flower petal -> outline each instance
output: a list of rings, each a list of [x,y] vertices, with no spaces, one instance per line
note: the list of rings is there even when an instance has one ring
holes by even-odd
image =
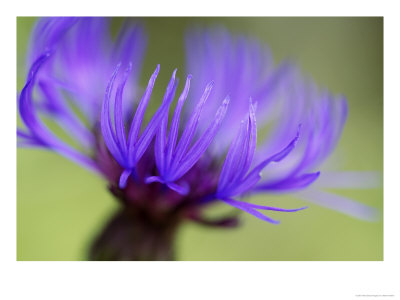
[[[230,205],[237,208],[242,210],[264,221],[271,222],[269,223],[275,224],[279,224],[280,222],[271,218],[268,217],[259,212],[255,209],[251,207],[247,206],[245,206],[242,202],[238,201],[228,198],[223,198],[225,199],[221,199],[221,200]]]
[[[255,188],[259,191],[288,191],[292,192],[294,190],[303,189],[309,186],[320,177],[320,172],[316,172],[314,173],[302,174],[302,175],[295,177],[291,178],[287,178],[281,181],[269,183],[261,184]]]
[[[213,140],[219,128],[221,123],[225,116],[228,107],[229,101],[229,96],[223,102],[221,106],[218,110],[214,120],[200,138],[196,142],[191,148],[181,162],[176,170],[173,175],[174,180],[178,179],[191,169],[196,162],[197,162],[207,149],[210,144]]]
[[[204,92],[199,102],[193,112],[190,119],[187,124],[179,142],[176,148],[176,152],[173,160],[171,164],[172,168],[174,169],[178,166],[180,162],[191,142],[194,134],[197,127],[199,118],[203,107],[215,83],[210,82],[206,87]]]
[[[122,80],[122,81],[117,89],[115,98],[114,111],[114,117],[116,137],[121,150],[125,157],[127,156],[127,152],[126,135],[124,124],[124,119],[122,106],[123,94],[124,87],[130,73],[132,69],[132,65],[130,62],[126,71]]]
[[[142,156],[152,140],[160,123],[165,116],[168,112],[169,107],[173,99],[173,94],[176,88],[175,82],[176,70],[174,70],[166,91],[161,107],[157,110],[147,126],[144,130],[137,143],[137,149],[130,149],[134,154],[133,160],[138,161]],[[133,155],[130,154],[131,158]]]
[[[190,81],[192,77],[193,76],[189,75],[188,76],[186,80],[185,86],[178,100],[175,110],[173,118],[171,123],[171,127],[169,132],[167,146],[167,162],[171,162],[172,158],[172,154],[174,149],[175,148],[178,135],[179,125],[179,121],[183,105],[187,97],[189,91],[190,85]]]
[[[102,109],[101,118],[101,129],[103,136],[104,141],[112,155],[118,162],[121,166],[127,167],[123,154],[117,142],[112,126],[110,116],[110,100],[113,86],[118,72],[121,65],[119,63],[112,75],[107,87]]]
[[[147,106],[150,99],[155,82],[157,77],[160,70],[160,65],[157,65],[156,69],[152,75],[148,83],[147,87],[143,96],[138,106],[133,119],[128,136],[128,150],[131,152],[134,147],[135,147],[139,133],[140,129]]]
[[[375,208],[342,196],[326,192],[321,191],[316,189],[308,189],[294,194],[294,196],[307,201],[335,210],[348,215],[362,220],[374,222],[379,220],[380,216],[379,211]]]

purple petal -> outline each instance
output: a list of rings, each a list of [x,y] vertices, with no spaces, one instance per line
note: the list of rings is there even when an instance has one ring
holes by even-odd
[[[164,183],[164,180],[158,176],[149,176],[151,177],[147,177],[145,180],[145,183],[148,184],[156,182],[163,183]]]
[[[127,186],[127,181],[129,177],[132,173],[132,170],[124,170],[120,176],[119,182],[119,186],[122,190],[123,189]]]
[[[194,110],[190,119],[187,124],[185,129],[177,146],[175,156],[171,165],[175,169],[179,164],[183,156],[190,144],[192,140],[194,134],[197,127],[198,121],[203,107],[209,95],[214,84],[212,81],[206,87],[204,92],[198,104]]]
[[[259,191],[290,191],[302,189],[307,187],[317,180],[320,174],[320,172],[315,172],[317,173],[313,173],[303,174],[299,176],[291,178],[287,178],[281,181],[269,183],[261,184],[255,188]]]
[[[167,162],[171,162],[172,158],[172,154],[176,144],[177,136],[178,138],[179,122],[182,108],[188,94],[190,86],[191,75],[188,75],[187,79],[186,80],[185,86],[178,100],[172,121],[170,131],[168,136],[167,151]]]
[[[232,168],[236,167],[235,166],[235,159],[238,152],[239,147],[240,149],[241,140],[243,140],[244,132],[244,128],[245,126],[243,121],[242,120],[241,125],[241,126],[239,130],[235,139],[233,140],[229,149],[221,171],[218,186],[218,191],[221,192],[225,189],[233,172],[232,173]]]
[[[106,144],[110,152],[120,165],[127,166],[124,159],[123,153],[121,153],[121,149],[118,144],[112,127],[110,116],[110,102],[111,94],[114,82],[118,72],[121,65],[118,64],[111,78],[107,87],[101,115],[101,129],[103,136],[104,141]]]
[[[158,131],[156,135],[155,146],[155,156],[156,164],[160,174],[164,175],[165,171],[165,167],[166,161],[165,157],[166,143],[167,126],[168,122],[168,114],[166,114],[162,120]]]
[[[186,183],[179,185],[178,184],[169,182],[168,184],[167,182],[167,186],[171,189],[184,196],[188,194],[190,190],[189,185]]]
[[[138,106],[133,119],[130,129],[128,137],[128,147],[129,151],[132,151],[136,144],[140,129],[147,106],[157,77],[160,70],[160,65],[157,65],[156,69],[152,75],[148,83],[147,87],[143,96]]]
[[[270,218],[266,216],[254,209],[248,206],[243,205],[243,202],[242,202],[227,198],[223,198],[225,199],[221,199],[221,200],[230,205],[237,208],[242,210],[264,221],[271,222],[269,223],[275,224],[279,224],[280,222],[276,220]]]
[[[155,154],[156,164],[159,171],[162,176],[165,176],[166,163],[166,143],[167,133],[168,117],[168,113],[166,113],[162,120],[158,131],[156,135],[155,150]],[[178,79],[177,81],[174,85],[173,91],[169,93],[167,97],[171,99],[173,99],[175,95],[176,89],[178,85]],[[165,99],[165,101],[170,101],[166,99]]]
[[[181,162],[178,168],[174,173],[174,180],[177,180],[193,167],[193,166],[200,158],[207,149],[210,144],[213,140],[219,128],[221,123],[225,116],[228,107],[229,101],[228,96],[223,102],[221,106],[217,112],[214,120],[205,132],[191,148]]]
[[[256,130],[257,132],[255,113],[255,109],[252,103],[252,101],[250,98],[249,116],[246,124],[247,130],[244,137],[244,142],[243,146],[239,150],[239,155],[235,163],[237,169],[233,171],[233,176],[230,181],[230,186],[236,185],[237,180],[241,180],[247,173],[252,162],[252,161],[256,147]]]
[[[126,134],[124,124],[124,119],[122,106],[123,94],[124,87],[132,69],[132,65],[130,62],[125,73],[121,83],[117,90],[115,98],[114,116],[115,128],[118,144],[120,145],[121,151],[126,157],[127,151]]]
[[[335,210],[348,215],[362,220],[374,222],[380,220],[380,215],[377,209],[367,205],[360,203],[348,198],[338,195],[329,193],[314,189],[308,189],[294,194],[294,196],[307,201]]]
[[[249,112],[250,123],[249,136],[250,134],[249,140],[250,138],[250,144],[247,157],[246,163],[243,169],[244,170],[242,174],[243,175],[245,175],[249,169],[252,163],[254,156],[256,148],[257,142],[257,128],[255,112],[256,111],[257,101],[255,104],[250,106],[250,114]],[[252,104],[252,100],[250,97],[250,103]]]
[[[243,205],[248,206],[252,208],[264,210],[276,211],[283,212],[295,212],[309,208],[307,206],[295,209],[286,209],[274,207],[260,205],[252,204],[254,203],[243,202]]]
[[[134,158],[137,162],[144,153],[153,138],[160,123],[165,116],[168,112],[169,107],[173,99],[172,95],[174,92],[176,87],[175,84],[175,80],[176,70],[174,70],[170,81],[167,88],[164,98],[164,100],[160,108],[156,112],[143,132],[137,144],[137,149],[133,149],[135,154]]]

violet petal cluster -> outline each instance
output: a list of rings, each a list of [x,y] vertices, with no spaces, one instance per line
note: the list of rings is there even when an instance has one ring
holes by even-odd
[[[334,96],[325,90],[320,89],[292,63],[286,61],[276,66],[267,47],[246,37],[234,37],[222,29],[188,31],[186,42],[188,76],[178,99],[170,122],[170,107],[174,100],[178,86],[175,69],[161,99],[152,99],[152,91],[160,70],[158,64],[144,91],[137,85],[146,42],[141,26],[128,22],[122,26],[116,39],[111,39],[109,18],[42,18],[33,31],[28,57],[30,67],[26,83],[19,96],[19,114],[26,128],[18,130],[19,146],[34,146],[54,151],[104,176],[109,182],[113,193],[134,207],[143,207],[160,215],[178,211],[184,217],[203,223],[211,223],[202,218],[200,211],[204,206],[219,200],[270,223],[280,223],[259,211],[293,212],[306,208],[286,209],[250,203],[242,198],[251,194],[289,192],[304,198],[298,191],[308,191],[320,177],[320,167],[336,147],[347,118],[347,102],[343,96]],[[336,206],[329,201],[323,205],[366,219],[375,217],[374,210],[362,204],[342,205],[339,199]],[[52,127],[47,125],[43,118],[49,118],[68,135],[73,142],[61,138]],[[146,109],[150,101],[158,104],[158,108],[145,125]],[[265,138],[260,139],[260,132],[267,132]]]

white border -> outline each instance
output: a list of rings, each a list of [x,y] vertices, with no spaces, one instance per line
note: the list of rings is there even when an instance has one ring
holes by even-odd
[[[221,2],[206,0],[193,2],[187,1],[103,1],[87,2],[75,1],[19,1],[5,9],[3,4],[1,20],[1,106],[1,163],[0,240],[0,299],[7,299],[219,299],[363,299],[356,294],[395,294],[390,299],[400,298],[398,279],[399,261],[399,223],[398,160],[399,147],[398,143],[399,81],[399,18],[394,1],[379,5],[377,1],[284,1],[264,2],[263,6],[254,1],[240,1]],[[28,16],[32,15],[135,15],[156,16],[163,15],[218,16],[222,15],[245,16],[257,15],[280,16],[305,15],[310,16],[384,16],[385,40],[384,52],[385,68],[385,105],[384,109],[385,143],[385,235],[384,262],[212,262],[140,263],[43,262],[16,262],[15,200],[16,182],[15,126],[16,30],[16,16]]]

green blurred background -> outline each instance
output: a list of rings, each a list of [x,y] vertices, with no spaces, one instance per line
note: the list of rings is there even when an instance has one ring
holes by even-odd
[[[321,85],[328,87],[333,93],[342,93],[348,97],[350,114],[344,133],[336,152],[341,157],[343,170],[372,170],[383,171],[383,18],[140,18],[144,24],[148,35],[148,45],[140,81],[144,84],[158,62],[164,70],[160,73],[159,86],[164,87],[172,70],[177,66],[179,78],[184,76],[184,46],[183,35],[189,25],[223,25],[233,32],[253,36],[269,45],[277,62],[289,57],[293,59]],[[263,196],[270,206],[285,203],[285,207],[311,206],[306,211],[290,214],[269,214],[281,221],[281,225],[275,226],[261,221],[247,214],[241,214],[242,226],[236,229],[215,229],[188,223],[181,227],[177,241],[177,255],[179,260],[383,260],[383,221],[372,223],[361,221],[333,211],[289,197]],[[17,149],[17,260],[84,260],[91,239],[117,207],[117,203],[108,192],[103,179],[53,153],[35,149]],[[25,56],[30,32],[36,18],[17,18],[17,89],[21,90],[26,75]],[[338,193],[383,210],[383,189],[338,191]],[[211,215],[227,209],[222,204],[210,209]]]

